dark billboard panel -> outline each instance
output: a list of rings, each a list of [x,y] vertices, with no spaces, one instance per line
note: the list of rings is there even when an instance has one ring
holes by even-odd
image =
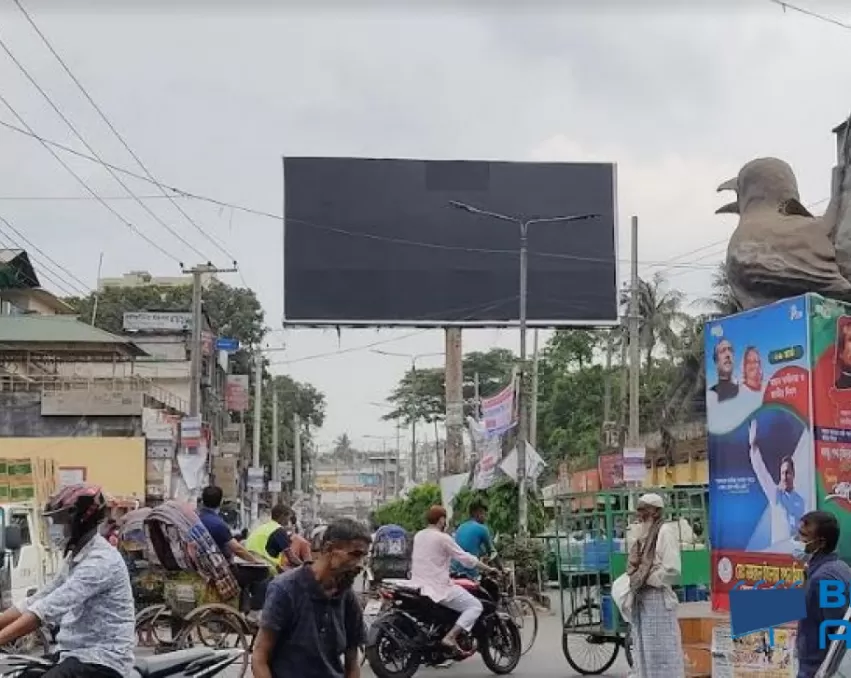
[[[617,320],[616,185],[615,165],[600,163],[534,163],[333,158],[284,158],[284,324],[292,326],[445,326],[494,327],[515,325],[519,318],[520,264],[520,228],[517,224],[452,207],[452,201],[520,219],[595,214],[599,216],[581,221],[531,224],[528,241],[528,322],[530,327],[588,326],[609,324]]]

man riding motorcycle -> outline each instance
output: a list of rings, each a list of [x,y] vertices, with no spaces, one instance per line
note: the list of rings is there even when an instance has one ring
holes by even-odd
[[[495,570],[461,548],[449,535],[444,532],[447,520],[446,510],[441,506],[432,506],[427,513],[427,527],[416,534],[413,543],[411,571],[411,581],[420,588],[421,593],[435,602],[460,613],[456,623],[443,640],[443,644],[457,655],[463,656],[457,642],[458,633],[470,631],[483,610],[482,603],[466,590],[452,581],[450,574],[450,565],[453,558],[468,568],[478,568],[488,572],[494,572]]]
[[[107,507],[105,498],[99,485],[78,484],[62,488],[48,501],[44,514],[63,527],[67,539],[63,565],[53,581],[18,606],[0,614],[0,647],[36,630],[41,625],[59,626],[57,641],[59,662],[44,674],[44,678],[115,678],[131,675],[134,662],[133,650],[135,643],[135,609],[128,571],[119,551],[98,533],[99,524],[105,519]]]

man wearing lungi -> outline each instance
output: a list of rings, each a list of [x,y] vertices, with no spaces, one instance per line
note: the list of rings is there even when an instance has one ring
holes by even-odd
[[[631,632],[633,644],[634,666],[638,678],[684,678],[685,674],[681,636],[677,618],[678,599],[672,587],[678,580],[681,572],[681,560],[676,525],[665,523],[663,519],[664,500],[656,493],[647,493],[639,498],[637,508],[640,525],[637,539],[630,549],[627,572],[630,579],[630,588],[633,599]]]

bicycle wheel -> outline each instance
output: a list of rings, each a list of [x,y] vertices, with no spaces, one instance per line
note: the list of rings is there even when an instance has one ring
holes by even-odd
[[[185,627],[181,630],[178,640],[178,647],[183,650],[195,646],[196,642],[211,649],[240,649],[244,652],[242,661],[234,664],[237,678],[243,678],[248,670],[252,644],[246,634],[247,625],[242,616],[234,610],[211,609],[187,618]]]
[[[521,656],[526,654],[531,649],[535,642],[538,630],[538,616],[533,602],[530,598],[522,596],[515,596],[507,601],[506,610],[516,624],[521,636]]]
[[[600,605],[596,603],[588,603],[576,609],[566,621],[562,634],[562,649],[568,664],[578,673],[585,675],[599,675],[605,673],[615,662],[620,650],[620,639],[616,639],[602,632],[602,618]]]

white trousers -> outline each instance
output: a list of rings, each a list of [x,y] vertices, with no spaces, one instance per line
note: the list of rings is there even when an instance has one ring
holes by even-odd
[[[453,585],[452,591],[447,597],[440,601],[441,605],[460,613],[460,615],[456,623],[460,627],[466,632],[470,631],[483,610],[482,603],[475,597],[461,586]]]

